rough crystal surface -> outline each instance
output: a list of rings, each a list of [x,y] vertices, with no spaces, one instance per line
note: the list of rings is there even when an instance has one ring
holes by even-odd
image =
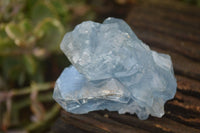
[[[141,40],[139,40],[135,34],[127,24],[123,20],[114,18],[107,18],[102,24],[90,21],[87,21],[77,25],[73,31],[66,34],[61,44],[61,49],[71,62],[73,66],[64,69],[64,70],[56,82],[53,97],[65,110],[72,113],[81,114],[96,110],[102,110],[106,109],[110,111],[117,111],[121,114],[127,112],[133,114],[135,112],[140,119],[147,119],[150,114],[153,116],[160,117],[164,115],[164,103],[168,100],[173,98],[176,92],[176,86],[177,88],[176,80],[174,76],[172,63],[169,55],[158,53],[150,49],[148,45],[144,44]]]

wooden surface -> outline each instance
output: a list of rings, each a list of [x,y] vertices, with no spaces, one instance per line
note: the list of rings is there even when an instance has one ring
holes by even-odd
[[[89,114],[81,115],[76,115],[61,111],[61,115],[52,127],[51,132],[59,133],[63,132],[68,133],[83,133],[87,132],[96,133],[103,133],[107,132],[120,133],[200,133],[200,8],[183,4],[174,0],[150,0],[148,1],[142,2],[134,6],[128,14],[126,21],[133,29],[140,39],[149,45],[153,49],[159,52],[168,53],[172,58],[178,85],[176,95],[174,99],[168,102],[165,106],[165,115],[161,118],[149,117],[149,119],[144,121],[140,120],[134,115],[126,114],[120,116],[117,112],[101,111],[90,112]]]

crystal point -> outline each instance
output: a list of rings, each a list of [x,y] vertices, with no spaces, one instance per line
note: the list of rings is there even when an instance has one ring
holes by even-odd
[[[173,98],[176,92],[176,86],[177,88],[176,80],[174,76],[172,63],[169,55],[158,53],[150,49],[149,46],[144,43],[140,40],[126,23],[126,22],[120,19],[112,18],[107,18],[102,24],[90,21],[87,21],[77,25],[73,31],[66,33],[61,43],[61,49],[69,59],[73,66],[64,69],[64,70],[56,82],[53,97],[66,111],[77,114],[81,114],[96,110],[102,110],[106,109],[110,111],[117,111],[122,114],[127,112],[133,114],[135,112],[140,119],[147,119],[149,115],[160,117],[164,115],[164,103],[168,100]]]

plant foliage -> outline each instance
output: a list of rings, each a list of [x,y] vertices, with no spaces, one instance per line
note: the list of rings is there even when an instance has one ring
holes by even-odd
[[[38,0],[1,0],[0,3],[1,14],[0,15],[0,63],[0,75],[1,79],[5,82],[8,88],[12,87],[17,84],[19,86],[23,86],[26,82],[28,85],[32,81],[40,82],[44,80],[44,67],[41,62],[43,62],[48,58],[54,55],[60,53],[59,44],[65,32],[71,28],[71,23],[75,21],[81,21],[81,19],[92,19],[94,15],[86,4],[84,0],[46,0],[42,1]],[[81,11],[76,9],[80,9],[82,7]]]
[[[58,75],[53,75],[61,70],[68,65],[67,59],[61,51],[60,53],[59,44],[65,33],[69,30],[76,24],[84,20],[94,18],[94,14],[89,6],[87,5],[85,0],[0,0],[0,132],[16,128],[23,128],[27,131],[37,131],[41,132],[48,126],[48,122],[58,113],[60,107],[56,104],[49,106],[44,106],[48,103],[52,103],[52,89],[54,85],[54,82],[48,82],[53,79],[48,77],[53,77],[54,81]],[[24,86],[30,86],[25,88]],[[12,89],[17,88],[19,89]]]

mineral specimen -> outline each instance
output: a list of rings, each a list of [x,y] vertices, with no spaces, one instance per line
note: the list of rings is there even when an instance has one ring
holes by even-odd
[[[72,32],[67,33],[61,43],[61,48],[62,50],[71,62],[73,66],[64,69],[60,77],[57,79],[54,91],[53,97],[66,111],[77,114],[81,114],[96,110],[102,110],[106,109],[110,111],[117,111],[122,114],[127,112],[133,114],[135,112],[140,119],[147,119],[150,113],[152,116],[161,117],[164,113],[164,103],[168,100],[173,98],[176,92],[176,88],[177,86],[173,71],[172,63],[169,55],[161,54],[151,50],[148,46],[138,39],[134,32],[131,29],[123,20],[114,18],[107,18],[102,24],[90,21],[84,22],[76,26]]]

